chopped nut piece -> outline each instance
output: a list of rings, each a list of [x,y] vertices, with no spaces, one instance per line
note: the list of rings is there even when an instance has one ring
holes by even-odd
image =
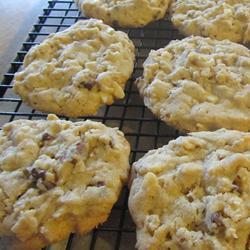
[[[224,225],[224,224],[221,218],[221,216],[219,212],[214,212],[211,216],[211,221],[217,225],[219,227],[225,226]]]
[[[90,90],[98,83],[95,81],[91,81],[93,82],[82,82],[78,85],[82,86],[87,89]]]
[[[31,173],[32,177],[33,177],[38,180],[38,179],[42,178],[40,179],[44,180],[46,175],[46,171],[44,170],[38,171],[38,170],[34,168],[34,169],[31,170]]]
[[[54,140],[52,139],[56,138],[48,133],[44,133],[42,137],[42,140],[45,141]]]

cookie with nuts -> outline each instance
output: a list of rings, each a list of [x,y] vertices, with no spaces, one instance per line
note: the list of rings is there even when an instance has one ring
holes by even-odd
[[[110,1],[102,0],[94,0],[96,1],[88,0],[74,0],[79,8],[85,16],[96,18],[103,20],[107,24],[112,26],[129,27],[142,27],[153,21],[159,20],[164,17],[169,6],[170,0],[156,0],[152,1],[142,0],[108,0]]]
[[[124,87],[133,70],[134,62],[134,46],[132,42],[124,32],[116,31],[112,28],[99,20],[93,19],[79,21],[64,31],[49,35],[41,44],[33,47],[25,56],[23,70],[15,74],[14,83],[14,92],[18,94],[25,102],[34,108],[46,112],[50,112],[71,117],[96,114],[101,106],[105,104],[109,105],[113,103],[115,99],[119,99],[124,97]]]
[[[250,42],[250,0],[211,0],[207,1],[199,0],[173,0],[170,11],[173,24],[184,34],[188,36],[191,35],[200,35],[205,37],[209,37],[220,40],[228,39],[234,42],[244,43],[246,44]]]
[[[155,115],[168,124],[182,131],[202,131],[207,130],[211,131],[221,128],[234,129],[242,131],[250,131],[250,50],[246,47],[226,40],[222,41],[197,36],[193,36],[180,40],[175,40],[169,43],[167,46],[156,51],[151,51],[143,66],[144,68],[143,76],[136,81],[136,85],[144,99],[145,104]]]
[[[195,132],[169,142],[169,144],[158,149],[150,151],[132,165],[132,184],[129,199],[129,209],[137,227],[137,249],[142,250],[155,250],[164,249],[187,250],[202,249],[219,250],[247,250],[250,246],[250,153],[250,133],[241,132],[233,130],[222,129],[212,132]]]
[[[32,121],[28,120],[18,120],[5,124],[0,132],[0,236],[8,240],[11,245],[8,249],[38,249],[67,237],[72,232],[83,234],[89,231],[107,219],[113,205],[118,198],[120,191],[128,176],[130,147],[122,132],[115,128],[110,128],[101,123],[89,121],[75,122],[60,120],[54,115],[49,115],[47,120]]]

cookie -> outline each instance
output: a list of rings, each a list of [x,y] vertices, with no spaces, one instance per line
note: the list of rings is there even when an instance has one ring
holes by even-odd
[[[195,36],[173,41],[164,48],[155,51],[151,51],[148,58],[144,63],[144,68],[143,77],[138,79],[136,83],[147,107],[158,117],[168,124],[173,126],[182,131],[194,131],[215,130],[221,128],[234,129],[244,131],[250,131],[250,50],[242,45],[231,42],[227,40],[221,41]]]
[[[106,24],[123,27],[141,27],[153,21],[155,21],[164,17],[169,5],[170,0],[156,0],[152,1],[142,0],[108,0],[110,1],[102,0],[94,0],[96,1],[88,0],[75,0],[76,4],[83,13],[83,15],[96,18],[103,20]]]
[[[106,220],[114,203],[118,198],[119,193],[128,176],[130,147],[122,132],[117,129],[110,128],[101,123],[88,120],[74,123],[70,121],[60,120],[54,115],[49,115],[47,120],[32,121],[28,120],[19,120],[6,124],[0,134],[0,236],[11,240],[14,249],[37,249],[65,238],[72,232],[82,234],[87,232]]]
[[[207,1],[201,0],[174,0],[171,6],[171,19],[174,25],[184,34],[188,36],[191,35],[199,35],[213,38],[220,40],[228,39],[234,42],[245,43],[250,42],[250,0],[211,0]]]
[[[221,129],[214,132],[194,132],[184,137],[180,137],[159,149],[150,151],[139,160],[133,164],[133,180],[129,198],[129,209],[137,227],[137,249],[142,250],[209,250],[249,250],[250,244],[250,133]]]
[[[27,54],[24,60],[24,67],[22,71],[15,74],[14,83],[14,91],[28,104],[34,108],[46,112],[50,112],[71,117],[95,114],[103,104],[112,104],[115,98],[124,98],[124,87],[133,70],[134,60],[134,46],[125,33],[117,31],[105,24],[99,20],[92,19],[79,21],[64,31],[51,35],[40,44],[32,48]]]

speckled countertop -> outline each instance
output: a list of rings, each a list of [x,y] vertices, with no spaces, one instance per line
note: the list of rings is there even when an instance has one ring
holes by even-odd
[[[32,28],[33,23],[36,21],[38,15],[42,13],[42,9],[47,6],[47,0],[0,0],[0,56],[0,81],[2,80],[4,73],[6,73],[11,63],[15,57],[17,52],[20,48],[22,43],[26,38],[28,33]]]

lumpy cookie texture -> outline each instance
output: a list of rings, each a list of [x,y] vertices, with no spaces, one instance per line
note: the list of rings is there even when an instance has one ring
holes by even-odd
[[[222,129],[214,132],[196,132],[169,142],[169,144],[159,149],[150,151],[143,157],[133,164],[133,180],[129,198],[129,208],[137,227],[137,249],[142,250],[218,250],[248,250],[250,246],[250,147],[250,133]]]
[[[144,26],[150,22],[160,19],[164,17],[169,5],[170,0],[108,0],[110,1],[102,0],[74,0],[82,11],[84,15],[95,18],[102,19],[105,23],[116,26],[127,27],[140,27]]]
[[[75,117],[83,115],[94,115],[103,104],[112,104],[115,98],[124,98],[124,87],[133,70],[134,60],[134,46],[125,33],[113,29],[99,20],[93,19],[88,20],[81,20],[62,32],[52,34],[39,45],[32,48],[27,54],[24,60],[24,67],[22,71],[15,74],[14,83],[14,91],[26,102],[32,107],[42,111],[55,113],[71,117]]]
[[[89,121],[75,122],[60,120],[55,115],[49,115],[47,120],[32,121],[28,120],[19,120],[6,124],[0,132],[0,236],[10,240],[11,244],[8,249],[39,249],[44,246],[65,238],[72,232],[81,233],[87,232],[106,220],[113,205],[116,201],[122,186],[127,179],[129,168],[129,159],[130,148],[122,133],[117,129],[107,127],[101,123]]]
[[[183,33],[187,35],[199,35],[214,38],[219,40],[228,39],[234,42],[249,43],[250,41],[250,0],[178,0],[174,0],[171,6],[171,12],[172,14],[171,19],[174,25]]]
[[[244,131],[250,131],[250,50],[246,47],[227,40],[221,41],[195,36],[179,40],[172,41],[164,48],[155,51],[151,51],[148,58],[144,63],[144,69],[143,76],[136,81],[140,93],[144,98],[144,103],[155,115],[168,124],[173,126],[180,130],[187,131],[194,131],[215,130],[221,128],[234,129]]]

